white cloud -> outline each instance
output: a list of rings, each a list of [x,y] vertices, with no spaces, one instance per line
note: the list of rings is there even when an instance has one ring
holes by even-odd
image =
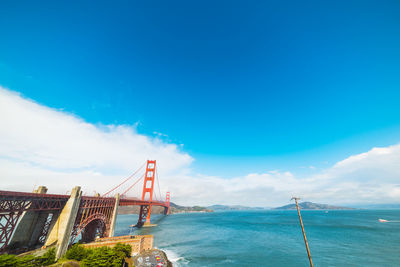
[[[81,185],[85,193],[92,194],[94,190],[102,192],[116,185],[148,159],[157,159],[160,172],[160,185],[162,189],[171,191],[173,201],[183,205],[206,204],[238,204],[258,206],[272,206],[288,203],[293,194],[306,200],[335,204],[368,202],[381,203],[396,202],[400,201],[400,145],[371,149],[370,151],[349,157],[324,170],[311,169],[314,174],[306,178],[300,178],[291,172],[268,171],[227,179],[193,173],[190,168],[193,158],[182,150],[182,145],[169,144],[159,138],[154,138],[139,134],[135,126],[121,125],[93,125],[71,114],[58,110],[49,108],[22,97],[16,93],[0,87],[0,178],[3,190],[31,191],[34,185],[46,185],[51,193],[64,193],[76,185]]]
[[[54,188],[69,189],[72,185],[72,181],[78,177],[81,185],[91,188],[95,186],[99,190],[103,190],[117,183],[123,176],[131,173],[148,159],[158,159],[160,167],[165,175],[175,174],[191,163],[193,159],[188,154],[181,151],[177,145],[163,143],[160,139],[138,134],[135,127],[123,125],[95,125],[87,123],[74,115],[40,105],[32,101],[25,99],[13,92],[0,87],[0,164],[1,178],[3,186],[10,189],[32,188],[34,181],[48,185],[50,190],[58,190]],[[16,177],[23,177],[26,179],[16,179]],[[94,172],[100,175],[93,176]]]
[[[171,191],[175,193],[175,199],[182,203],[187,202],[204,204],[215,203],[238,204],[257,206],[273,206],[288,203],[292,196],[301,196],[304,200],[334,204],[369,203],[395,203],[400,201],[400,144],[382,148],[374,148],[367,152],[352,156],[335,164],[331,167],[305,178],[300,178],[289,172],[272,171],[272,172],[250,174],[243,177],[234,177],[230,179],[224,179],[217,177],[179,177],[171,178],[173,181],[170,186]]]

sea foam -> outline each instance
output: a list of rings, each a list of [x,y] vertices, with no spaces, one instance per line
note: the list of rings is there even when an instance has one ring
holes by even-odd
[[[176,252],[166,249],[162,249],[166,254],[168,258],[168,260],[172,262],[173,264],[173,266],[179,267],[181,266],[188,265],[189,261],[187,260],[183,257],[179,256]]]

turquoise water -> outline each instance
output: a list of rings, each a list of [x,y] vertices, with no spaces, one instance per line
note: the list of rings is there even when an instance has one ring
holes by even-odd
[[[170,215],[166,217],[154,216],[152,223],[158,223],[158,227],[136,230],[134,234],[153,234],[155,246],[166,251],[168,255],[174,262],[174,266],[309,266],[308,260],[296,211],[283,211],[269,210],[267,211],[244,211],[180,214]],[[303,220],[309,244],[314,266],[400,266],[400,222],[379,223],[378,218],[395,221],[400,219],[400,210],[331,210],[327,211],[302,211]],[[116,235],[130,234],[129,225],[136,223],[137,215],[119,215],[117,221]]]

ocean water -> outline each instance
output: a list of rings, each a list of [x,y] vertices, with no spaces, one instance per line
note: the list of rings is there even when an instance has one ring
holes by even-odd
[[[206,213],[177,214],[166,216],[152,216],[152,222],[157,223],[157,227],[135,230],[132,234],[154,234],[154,246],[167,252],[168,256],[176,266],[309,266],[308,260],[303,238],[296,211],[264,210],[266,211],[237,211]],[[314,266],[400,266],[400,210],[351,210],[307,211],[303,210],[302,216]],[[117,217],[116,235],[124,235],[130,233],[129,225],[137,223],[137,215],[121,215]],[[379,217],[390,221],[386,223],[378,222]]]

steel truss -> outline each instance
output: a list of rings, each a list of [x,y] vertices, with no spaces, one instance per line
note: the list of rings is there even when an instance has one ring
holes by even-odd
[[[0,191],[0,251],[2,251],[8,246],[19,219],[24,211],[52,211],[61,210],[64,206],[69,197],[70,196],[62,195],[42,194],[5,191]]]
[[[54,217],[54,215],[53,213],[49,213],[47,217],[41,233],[38,239],[37,243],[44,244],[51,224]]]
[[[101,221],[97,225],[97,231],[101,238],[102,237],[108,236],[111,224],[112,217],[115,205],[115,198],[94,197],[90,197],[84,196],[81,200],[79,210],[75,222],[71,237],[70,243],[72,244],[81,233],[84,234],[85,231],[89,231],[88,226],[94,227],[90,222],[97,221]]]

